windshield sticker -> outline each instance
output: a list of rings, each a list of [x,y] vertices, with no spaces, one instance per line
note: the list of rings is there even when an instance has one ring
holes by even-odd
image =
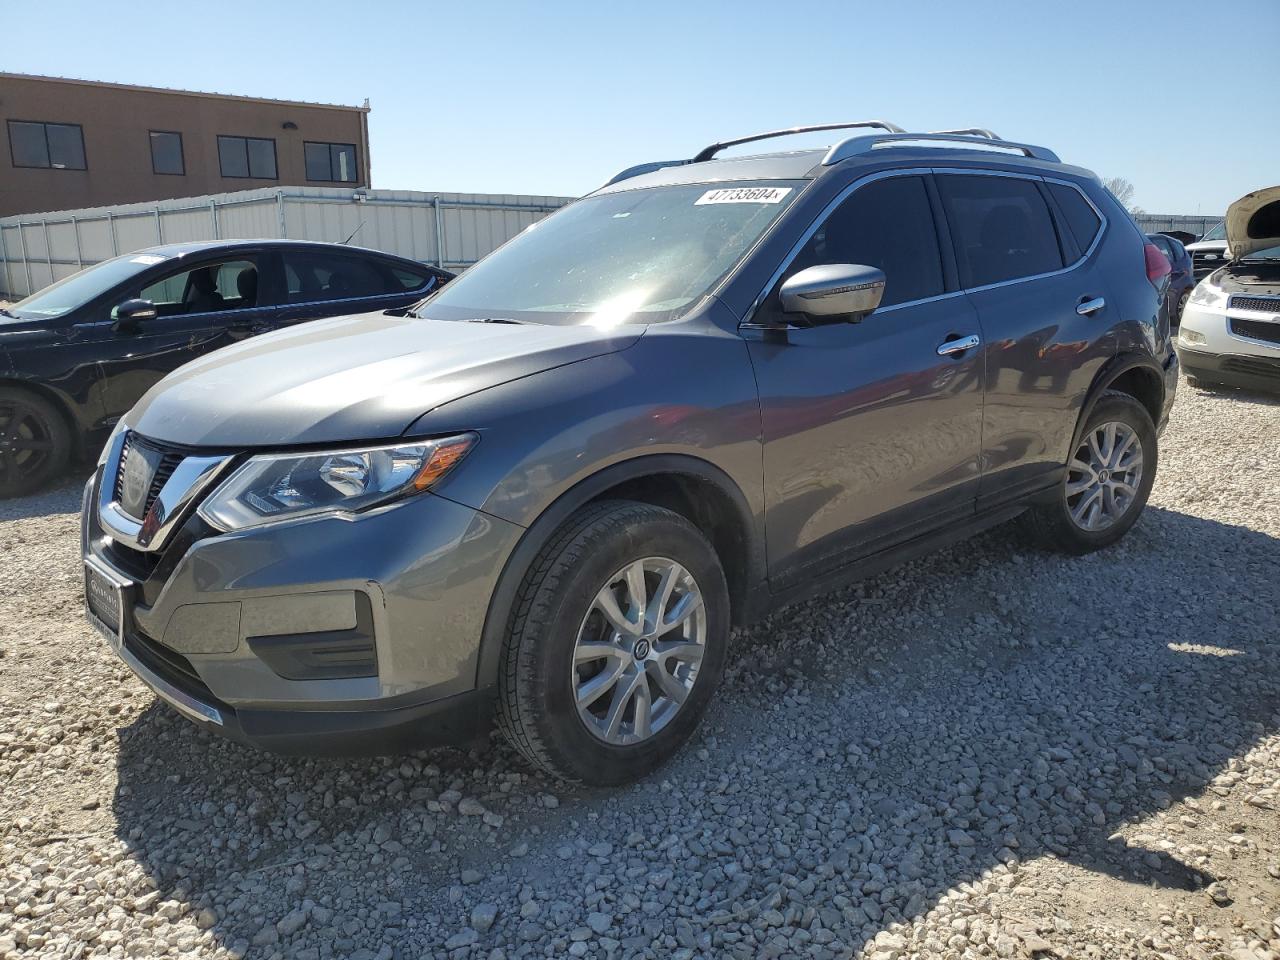
[[[131,258],[130,262],[146,265],[154,265],[165,261],[166,257],[162,256],[144,254]]]
[[[695,201],[695,205],[734,203],[753,203],[778,204],[791,192],[792,187],[740,187],[738,188],[714,189],[708,191]]]

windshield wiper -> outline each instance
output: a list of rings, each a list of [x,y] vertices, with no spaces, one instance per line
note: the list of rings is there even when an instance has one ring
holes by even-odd
[[[529,325],[530,321],[519,320],[514,318],[502,317],[477,317],[475,318],[469,318],[461,322],[482,323],[499,324],[522,325]]]
[[[9,311],[8,309],[0,307],[0,314],[15,319],[19,319],[17,315]]]

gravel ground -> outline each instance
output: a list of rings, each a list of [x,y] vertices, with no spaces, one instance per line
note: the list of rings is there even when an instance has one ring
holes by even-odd
[[[41,497],[1,504],[0,633],[0,957],[160,956],[321,958],[712,957],[1179,957],[1257,960],[1280,954],[1280,402],[1182,387],[1147,516],[1118,548],[1079,560],[1028,552],[1001,529],[735,635],[728,680],[699,737],[659,775],[623,791],[569,789],[531,772],[502,744],[368,761],[284,760],[210,738],[154,700],[81,621],[75,483]]]

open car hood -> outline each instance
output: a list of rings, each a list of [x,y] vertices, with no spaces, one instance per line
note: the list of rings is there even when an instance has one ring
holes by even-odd
[[[1230,255],[1233,260],[1244,258],[1256,251],[1280,245],[1280,186],[1274,186],[1249,193],[1234,202],[1228,209],[1225,220],[1225,227]]]

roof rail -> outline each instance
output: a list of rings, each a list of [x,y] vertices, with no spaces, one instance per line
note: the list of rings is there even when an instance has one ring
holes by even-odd
[[[930,133],[940,135],[964,135],[985,137],[994,140],[1001,140],[1002,138],[988,128],[978,128],[953,129],[930,131]]]
[[[867,153],[879,146],[901,142],[933,141],[966,145],[978,150],[1015,150],[1027,157],[1055,163],[1061,162],[1057,154],[1045,147],[1004,140],[994,135],[990,130],[973,129],[960,131],[942,131],[930,133],[910,133],[900,132],[878,135],[866,135],[848,138],[832,146],[822,161],[823,166],[829,166],[854,156]]]
[[[904,129],[890,122],[879,120],[800,126],[766,132],[712,144],[697,153],[689,162],[696,163],[710,160],[719,152],[729,147],[762,140],[810,132],[869,127],[877,127],[894,134],[905,133]]]

